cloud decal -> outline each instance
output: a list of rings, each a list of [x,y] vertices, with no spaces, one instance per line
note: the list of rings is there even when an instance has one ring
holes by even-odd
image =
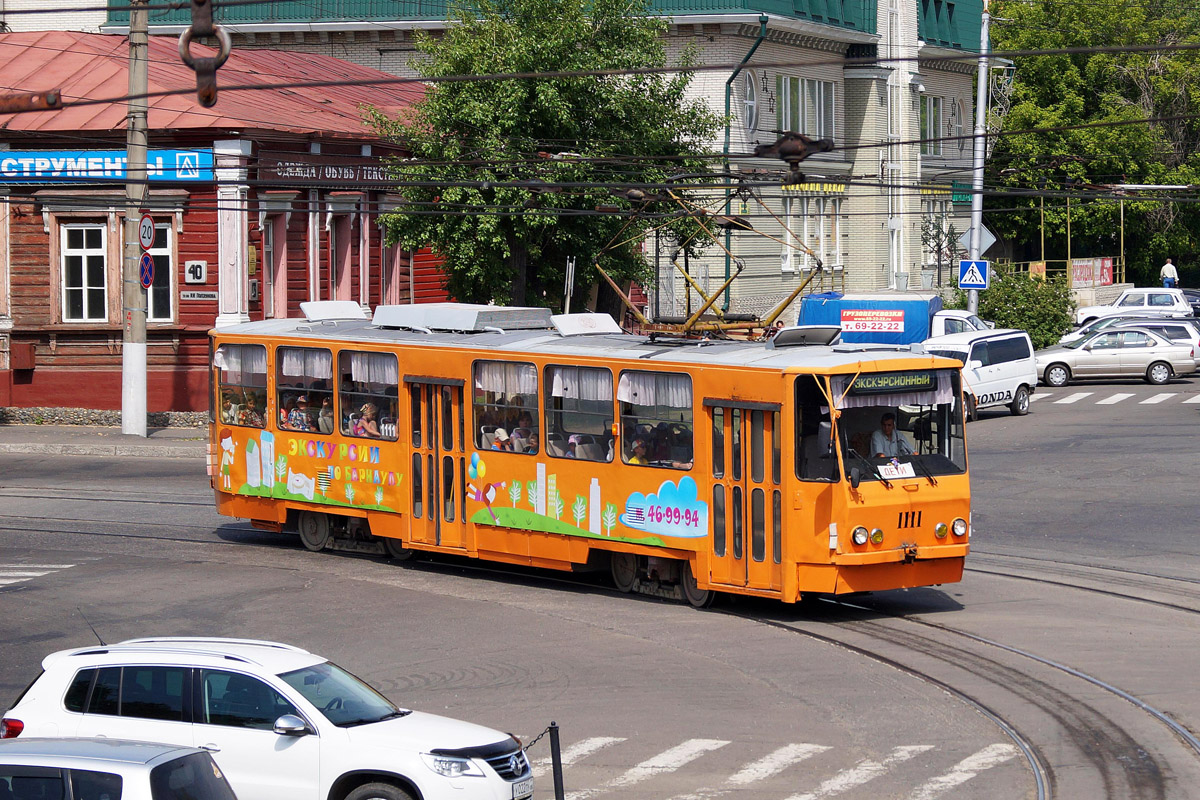
[[[707,504],[699,501],[697,484],[690,476],[683,476],[677,485],[672,481],[664,481],[655,493],[648,495],[635,492],[626,499],[624,512],[619,520],[626,526],[640,531],[663,536],[687,538],[704,538],[708,534]]]

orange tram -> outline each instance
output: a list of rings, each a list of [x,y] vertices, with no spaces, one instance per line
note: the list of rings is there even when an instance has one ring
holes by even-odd
[[[705,607],[718,592],[797,601],[805,594],[845,594],[960,581],[970,536],[970,500],[959,363],[911,348],[811,343],[812,331],[786,328],[765,342],[682,339],[624,333],[609,316],[591,314],[550,315],[549,310],[451,304],[380,306],[370,319],[356,303],[327,301],[302,304],[306,318],[269,320],[224,327],[211,333],[212,400],[209,469],[218,511],[268,530],[298,533],[305,547],[382,552],[400,561],[419,553],[441,553],[567,571],[609,569],[618,589],[667,596]],[[884,442],[881,427],[889,414],[895,435]]]

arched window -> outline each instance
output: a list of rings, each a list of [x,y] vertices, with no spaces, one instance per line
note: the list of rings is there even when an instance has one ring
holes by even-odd
[[[757,93],[756,76],[753,70],[745,70],[743,77],[743,100],[745,112],[745,122],[746,130],[751,133],[755,132],[757,128],[759,113]]]

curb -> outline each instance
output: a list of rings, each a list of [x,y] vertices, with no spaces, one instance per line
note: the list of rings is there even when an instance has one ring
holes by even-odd
[[[12,444],[0,444],[0,454],[29,454],[83,456],[135,457],[151,458],[203,459],[206,453],[202,447],[107,445],[11,443]]]

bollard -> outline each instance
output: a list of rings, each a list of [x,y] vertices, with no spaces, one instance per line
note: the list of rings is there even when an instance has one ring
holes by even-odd
[[[559,735],[559,729],[555,721],[551,721],[549,728],[552,766],[554,785],[554,794],[555,800],[564,800],[565,796],[562,768],[561,751]]]

